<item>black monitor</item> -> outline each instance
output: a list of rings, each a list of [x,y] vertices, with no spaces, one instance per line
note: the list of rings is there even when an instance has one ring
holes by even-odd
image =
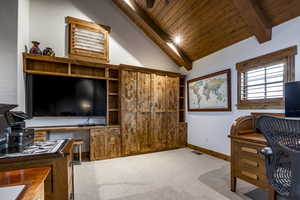
[[[66,77],[42,75],[27,75],[26,110],[29,115],[33,117],[44,116],[87,116],[91,117],[102,116],[106,117],[106,80]]]
[[[294,82],[286,83],[285,86],[285,113],[286,117],[300,117],[300,81],[296,81],[298,82]]]

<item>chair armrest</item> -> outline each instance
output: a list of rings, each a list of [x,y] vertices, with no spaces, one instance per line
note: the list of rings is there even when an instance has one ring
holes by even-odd
[[[271,156],[273,155],[273,152],[271,148],[269,147],[264,147],[260,152],[263,157],[264,157],[265,161],[267,161],[269,164],[271,160]]]
[[[265,148],[261,149],[261,154],[265,156],[269,156],[273,155],[273,152],[271,148],[269,147],[263,147]]]

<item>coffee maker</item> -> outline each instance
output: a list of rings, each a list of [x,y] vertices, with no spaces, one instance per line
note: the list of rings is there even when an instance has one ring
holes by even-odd
[[[29,118],[25,113],[21,112],[11,111],[13,109],[17,107],[17,105],[4,104],[0,104],[0,149],[1,153],[5,153],[6,154],[11,153],[22,152],[24,148],[28,146],[33,144],[34,140],[34,133],[33,129],[27,129],[25,126],[25,120]]]

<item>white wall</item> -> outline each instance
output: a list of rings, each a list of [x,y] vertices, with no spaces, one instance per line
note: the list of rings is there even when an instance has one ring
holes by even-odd
[[[3,0],[0,7],[0,68],[1,69],[0,76],[0,103],[7,103],[16,104],[17,102],[17,46],[18,10],[18,0],[6,0],[4,4]]]
[[[300,31],[300,17],[297,18],[273,28],[273,36],[271,41],[261,44],[260,45],[254,37],[242,41],[199,60],[195,61],[193,65],[193,68],[188,74],[187,80],[226,69],[231,68],[232,72],[232,96],[233,112],[187,112],[188,132],[188,143],[226,154],[230,155],[230,141],[227,136],[230,131],[230,127],[236,117],[249,114],[255,110],[246,110],[248,111],[237,110],[236,106],[237,102],[237,74],[235,68],[235,64],[242,61],[279,50],[285,48],[295,45],[300,45],[300,39],[299,35]],[[300,53],[296,57],[296,80],[300,80]],[[281,110],[263,110],[263,112],[284,112]]]
[[[110,26],[112,29],[110,40],[110,59],[112,64],[129,64],[141,66],[146,66],[159,69],[174,71],[178,71],[179,69],[171,59],[163,52],[134,24],[113,4],[111,0],[30,0],[30,40],[36,40],[41,42],[41,47],[43,48],[49,46],[54,48],[57,56],[65,56],[67,45],[65,21],[65,17],[70,16]]]
[[[22,53],[25,52],[25,45],[27,45],[28,47],[29,41],[29,12],[30,14],[29,7],[29,0],[18,0],[18,49],[17,60],[18,64],[17,69],[17,102],[19,106],[17,109],[20,110],[25,110],[25,87],[24,82],[23,63],[23,58]]]

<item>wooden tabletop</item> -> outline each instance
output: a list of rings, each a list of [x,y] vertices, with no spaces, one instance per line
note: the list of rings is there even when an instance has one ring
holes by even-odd
[[[19,200],[32,200],[38,192],[42,183],[44,182],[51,170],[51,168],[49,167],[43,167],[41,168],[35,168],[20,170],[10,171],[4,172],[0,172],[0,187],[4,187],[21,185],[25,185],[25,189],[22,192],[18,199]]]
[[[248,134],[243,134],[235,136],[229,135],[230,138],[234,139],[247,141],[261,144],[266,145],[267,145],[267,142],[265,138],[262,134],[258,133],[246,133]]]

